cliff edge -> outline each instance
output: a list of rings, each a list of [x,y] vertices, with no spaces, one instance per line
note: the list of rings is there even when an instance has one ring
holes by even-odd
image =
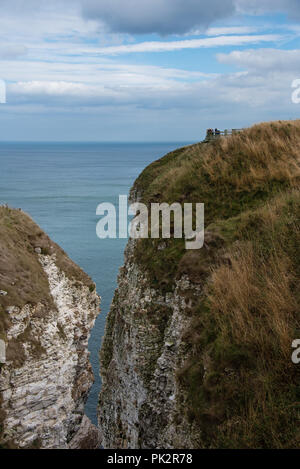
[[[100,301],[93,282],[24,212],[0,206],[0,352],[0,448],[44,448],[61,449],[99,446],[99,432],[84,415],[84,406],[94,378],[89,360],[88,343],[89,335],[99,311]],[[89,434],[89,442],[84,441]]]
[[[299,338],[300,326],[299,289],[300,203],[300,121],[259,124],[236,135],[209,143],[194,145],[180,149],[151,164],[139,177],[132,188],[131,197],[148,205],[152,202],[205,203],[205,245],[199,251],[185,251],[184,239],[154,239],[130,240],[125,253],[125,264],[120,271],[117,290],[108,316],[105,335],[100,356],[103,385],[99,400],[99,421],[105,448],[293,448],[299,447],[299,388],[300,368],[291,361],[293,339]]]

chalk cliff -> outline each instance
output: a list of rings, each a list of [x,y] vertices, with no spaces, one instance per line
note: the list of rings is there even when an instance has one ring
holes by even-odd
[[[133,254],[135,242],[131,241],[127,247],[125,257],[125,264],[120,273],[118,286],[108,318],[105,338],[101,354],[102,388],[99,403],[99,422],[102,430],[103,444],[105,448],[158,448],[193,447],[194,433],[191,429],[191,425],[180,413],[178,406],[180,392],[176,378],[176,371],[185,363],[185,347],[182,337],[188,322],[185,311],[187,303],[182,293],[190,291],[191,284],[188,278],[183,277],[177,281],[173,292],[165,295],[150,286],[147,277],[135,262]]]
[[[99,299],[92,281],[79,267],[75,265],[59,247],[23,212],[0,206],[0,338],[2,342],[2,364],[0,364],[0,446],[6,448],[64,448],[99,447],[99,432],[84,415],[84,406],[90,388],[93,382],[93,374],[89,360],[88,343],[89,335],[99,311]]]
[[[107,320],[105,335],[100,355],[103,384],[99,400],[99,420],[104,448],[282,448],[299,446],[297,403],[299,390],[299,368],[291,362],[291,344],[300,331],[299,285],[300,197],[299,193],[300,171],[300,121],[261,124],[234,136],[179,149],[150,165],[138,178],[131,192],[132,201],[140,201],[150,206],[151,202],[194,202],[205,203],[205,244],[201,250],[186,251],[184,241],[176,239],[154,239],[130,240],[125,253],[125,263],[120,271],[117,288]]]

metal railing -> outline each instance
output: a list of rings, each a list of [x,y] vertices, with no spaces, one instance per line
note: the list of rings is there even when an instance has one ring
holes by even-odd
[[[222,136],[228,136],[236,134],[246,129],[242,128],[240,129],[233,129],[217,130],[219,129],[213,130],[211,129],[207,130],[206,138],[205,138],[204,142],[214,140],[221,137]]]

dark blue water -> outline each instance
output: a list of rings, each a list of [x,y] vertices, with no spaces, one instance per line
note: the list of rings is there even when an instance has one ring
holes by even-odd
[[[79,265],[91,276],[96,283],[98,292],[102,298],[101,313],[92,332],[89,344],[92,364],[96,380],[87,402],[86,413],[96,424],[96,409],[100,385],[98,355],[105,324],[105,319],[115,290],[118,271],[123,262],[123,253],[126,240],[101,240],[96,237],[96,224],[99,219],[96,215],[96,206],[103,202],[111,202],[117,205],[119,195],[127,194],[136,177],[151,162],[179,146],[178,144],[30,144],[0,143],[0,203],[6,203],[14,207],[21,208],[30,214],[33,218],[68,254]]]

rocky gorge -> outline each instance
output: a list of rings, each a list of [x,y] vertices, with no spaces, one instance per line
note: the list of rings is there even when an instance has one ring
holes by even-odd
[[[205,203],[205,240],[202,249],[186,250],[185,239],[169,238],[130,239],[125,250],[125,261],[119,272],[118,283],[107,319],[100,355],[101,389],[98,408],[99,428],[94,427],[84,413],[84,407],[93,379],[88,350],[88,340],[99,310],[100,299],[94,283],[23,211],[0,206],[0,448],[90,449],[102,447],[106,449],[299,448],[299,396],[300,368],[291,360],[292,344],[300,330],[299,250],[300,242],[300,121],[280,121],[256,125],[238,134],[178,149],[149,165],[134,183],[130,196],[132,202],[142,202],[149,208],[152,203]]]

